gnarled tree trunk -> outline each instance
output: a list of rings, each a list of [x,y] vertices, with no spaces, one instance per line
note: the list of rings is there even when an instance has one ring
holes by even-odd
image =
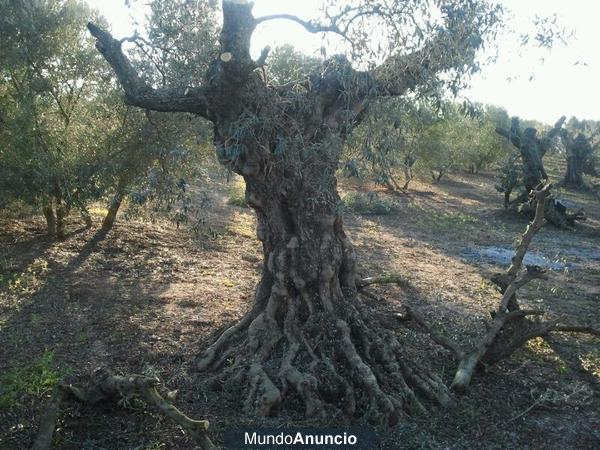
[[[197,366],[213,375],[213,386],[225,384],[248,409],[266,415],[275,414],[283,404],[298,404],[285,399],[300,398],[309,416],[331,416],[337,413],[378,423],[394,423],[404,409],[424,410],[418,394],[445,405],[449,400],[447,389],[438,377],[403,356],[401,341],[394,333],[381,327],[357,298],[356,263],[351,244],[344,233],[335,176],[342,146],[351,129],[363,119],[371,97],[401,95],[431,78],[434,73],[469,67],[480,44],[485,22],[496,23],[490,11],[475,3],[467,5],[456,15],[453,7],[440,6],[444,22],[436,25],[436,33],[420,49],[408,54],[400,52],[389,57],[381,66],[369,71],[356,71],[344,56],[329,57],[308,79],[279,86],[268,85],[258,69],[266,62],[267,48],[256,62],[249,55],[250,40],[257,25],[265,20],[292,19],[312,32],[325,31],[343,33],[338,22],[326,27],[284,14],[253,18],[251,1],[223,1],[223,25],[220,37],[220,57],[213,62],[201,87],[153,89],[141,79],[120,49],[120,42],[90,23],[87,28],[98,39],[97,47],[114,69],[129,104],[160,111],[181,111],[199,114],[214,123],[215,143],[220,162],[245,178],[247,203],[257,212],[257,236],[263,243],[264,258],[263,271],[253,307],[239,322],[222,333],[208,348]],[[350,27],[356,12],[351,7],[334,20],[347,20]],[[449,43],[456,51],[448,52]]]
[[[567,118],[563,115],[543,139],[536,138],[537,132],[534,128],[527,128],[521,133],[518,117],[513,119],[510,131],[500,128],[496,128],[496,132],[510,140],[515,147],[519,150],[523,164],[523,181],[525,188],[514,201],[519,212],[526,212],[533,214],[534,208],[530,202],[530,194],[544,183],[548,178],[543,165],[542,158],[550,147],[553,139],[562,132],[561,128]],[[573,226],[576,220],[585,220],[585,215],[582,210],[572,214],[566,213],[566,208],[562,207],[552,200],[548,199],[546,207],[546,219],[554,225],[560,228],[569,228]],[[505,209],[509,203],[510,192],[505,192]]]
[[[331,119],[326,128],[319,123],[305,129],[302,138],[284,131],[290,128],[283,124],[262,142],[254,140],[272,121],[270,115],[277,112],[260,107],[265,116],[254,119],[261,125],[251,133],[252,139],[241,143],[226,134],[231,127],[219,124],[216,128],[217,143],[222,161],[245,178],[247,203],[257,212],[257,235],[263,244],[264,262],[262,276],[253,307],[240,322],[227,330],[210,346],[199,362],[199,369],[217,372],[215,380],[224,381],[227,390],[244,399],[245,408],[266,415],[276,414],[286,397],[295,397],[303,402],[307,415],[324,417],[339,412],[354,418],[362,418],[377,423],[394,423],[405,409],[424,409],[416,394],[422,394],[444,405],[450,399],[442,381],[403,358],[401,344],[393,333],[376,325],[357,297],[355,253],[344,231],[335,175],[342,146],[343,124]],[[316,95],[313,107],[316,111],[323,103],[335,106],[335,100]],[[284,152],[278,155],[274,143],[286,139],[288,144]],[[245,149],[243,155],[230,156],[233,152],[232,147]],[[295,145],[302,140],[306,145]]]

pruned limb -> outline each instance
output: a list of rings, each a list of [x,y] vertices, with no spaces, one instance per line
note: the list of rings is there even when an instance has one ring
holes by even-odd
[[[518,245],[511,265],[504,276],[496,277],[496,281],[502,290],[503,295],[491,326],[476,347],[461,358],[451,388],[460,392],[464,391],[469,385],[474,371],[477,366],[496,342],[498,336],[503,330],[506,323],[520,316],[522,320],[526,313],[519,311],[516,295],[518,289],[534,279],[545,277],[545,272],[536,266],[527,266],[526,270],[521,271],[522,263],[525,255],[534,236],[541,227],[544,220],[544,210],[546,199],[550,194],[551,185],[547,184],[532,193],[536,202],[536,213],[533,221],[529,224]]]
[[[600,336],[600,329],[592,326],[580,325],[564,325],[560,324],[553,327],[549,332],[570,332],[588,334],[595,336]]]
[[[200,448],[206,450],[215,448],[207,434],[209,426],[209,422],[205,420],[196,420],[189,417],[160,395],[154,386],[152,386],[142,391],[143,396],[146,401],[155,405],[157,409],[176,423],[189,433],[192,438],[199,444]]]
[[[401,275],[397,274],[386,274],[379,276],[369,277],[357,280],[356,285],[357,289],[361,290],[368,286],[376,284],[395,284],[399,286],[404,287],[408,286],[409,282]]]
[[[90,32],[97,40],[96,47],[113,69],[125,93],[127,104],[158,111],[171,112],[188,112],[198,114],[209,119],[209,111],[208,102],[203,88],[189,88],[157,89],[153,88],[143,81],[121,50],[121,41],[114,39],[111,34],[91,23],[86,26]]]
[[[138,375],[122,376],[113,374],[105,369],[97,369],[92,376],[91,382],[87,386],[79,387],[69,384],[61,384],[57,386],[48,406],[42,417],[38,434],[33,446],[34,450],[45,450],[50,448],[61,401],[67,394],[82,402],[94,404],[103,401],[116,400],[133,395],[139,395],[148,403],[153,405],[162,413],[171,419],[189,433],[202,450],[212,450],[216,448],[212,443],[207,434],[209,422],[205,420],[196,420],[189,417],[160,395],[156,389],[158,379]]]
[[[497,134],[504,137],[510,141],[516,148],[520,148],[520,145],[521,141],[519,136],[503,128],[499,127],[498,126],[495,130]]]

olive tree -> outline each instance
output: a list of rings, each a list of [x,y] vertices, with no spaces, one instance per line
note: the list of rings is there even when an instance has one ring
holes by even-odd
[[[99,196],[98,181],[92,168],[98,148],[94,133],[100,125],[95,116],[94,107],[97,94],[107,87],[104,76],[108,73],[94,49],[93,42],[81,24],[92,13],[86,5],[72,1],[55,2],[43,1],[14,2],[2,0],[0,4],[2,15],[0,19],[0,95],[2,99],[3,124],[0,128],[0,143],[2,150],[0,154],[0,194],[5,204],[14,199],[19,199],[33,206],[42,207],[49,233],[64,237],[66,217],[71,209],[79,208],[89,222],[86,206],[88,200]]]
[[[584,120],[580,121],[576,118],[572,116],[567,123],[565,128],[561,129],[561,137],[565,152],[567,162],[567,166],[563,181],[564,185],[576,188],[581,188],[585,186],[583,178],[583,174],[596,175],[594,156],[594,149],[598,147],[599,141],[594,142],[596,136],[600,131],[600,127],[592,122]]]
[[[94,46],[94,40],[84,27],[92,12],[85,3],[74,1],[32,1],[18,2],[0,0],[3,15],[0,19],[0,90],[2,123],[0,127],[0,206],[9,207],[14,199],[43,210],[49,234],[64,238],[68,212],[78,208],[89,226],[92,222],[86,206],[91,201],[100,201],[109,193],[112,197],[103,225],[105,232],[112,227],[123,198],[128,194],[134,194],[138,204],[170,208],[182,201],[183,179],[193,161],[197,160],[208,137],[206,127],[193,115],[154,114],[124,105],[117,93],[118,86]],[[172,2],[155,1],[151,7],[164,18],[154,20],[158,13],[151,16],[149,31],[164,53],[177,56],[161,57],[162,64],[145,68],[149,79],[164,82],[175,79],[184,81],[197,75],[194,71],[204,69],[194,62],[194,55],[203,53],[207,47],[205,36],[199,35],[198,41],[190,44],[179,31],[179,22],[196,20],[189,9],[174,8]],[[145,47],[136,47],[135,60],[140,61],[147,53]],[[172,50],[173,42],[177,43],[177,52]]]
[[[561,134],[561,129],[567,117],[562,116],[549,131],[539,139],[536,128],[528,127],[521,131],[519,118],[513,117],[510,130],[499,127],[495,128],[498,134],[508,139],[519,152],[522,160],[522,183],[525,187],[515,201],[520,212],[533,213],[533,206],[530,201],[530,194],[549,179],[544,167],[543,157],[553,144],[554,139]],[[579,210],[573,213],[568,211],[564,205],[548,197],[548,203],[545,213],[545,218],[557,227],[566,228],[572,227],[577,220],[585,220],[585,214],[583,210]],[[505,207],[507,199],[505,190]]]
[[[245,178],[247,203],[257,212],[257,237],[263,243],[264,265],[253,305],[240,321],[224,331],[205,351],[197,368],[215,374],[214,382],[240,397],[246,409],[265,415],[276,414],[282,406],[295,404],[290,398],[300,399],[310,417],[324,417],[332,412],[377,423],[395,423],[405,409],[425,409],[420,395],[445,405],[450,398],[444,383],[423,364],[404,357],[402,340],[391,331],[380,327],[358,298],[357,262],[353,247],[344,230],[340,199],[336,190],[336,171],[345,140],[354,127],[363,120],[373,99],[402,95],[417,90],[431,90],[443,84],[458,89],[467,74],[476,71],[476,53],[498,25],[500,8],[484,0],[354,2],[330,3],[322,22],[282,14],[254,18],[250,1],[226,0],[222,2],[223,21],[214,58],[203,77],[165,86],[147,81],[129,61],[118,40],[94,24],[87,25],[99,50],[117,75],[128,104],[157,111],[194,113],[213,123],[215,148],[221,163]],[[266,49],[257,61],[250,57],[251,38],[262,22],[277,20],[294,20],[310,32],[336,33],[348,43],[348,56],[336,55],[326,59],[304,79],[276,85],[266,82],[261,67],[269,57]],[[381,51],[367,63],[363,57],[380,47]],[[368,31],[377,25],[383,31],[375,37]],[[380,40],[371,46],[368,38]]]

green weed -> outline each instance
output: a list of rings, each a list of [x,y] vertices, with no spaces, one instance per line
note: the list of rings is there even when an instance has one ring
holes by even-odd
[[[0,408],[7,408],[21,403],[26,397],[30,397],[38,399],[50,393],[54,387],[65,374],[65,371],[60,371],[54,360],[54,353],[51,351],[45,351],[38,360],[29,366],[24,368],[17,368],[10,370],[0,377]]]

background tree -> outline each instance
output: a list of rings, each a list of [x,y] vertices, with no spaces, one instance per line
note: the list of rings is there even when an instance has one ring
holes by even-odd
[[[220,162],[245,178],[247,203],[257,212],[257,236],[263,242],[264,265],[253,308],[236,324],[225,331],[206,351],[198,368],[216,371],[214,386],[225,384],[227,391],[245,399],[245,407],[265,415],[276,414],[285,399],[298,395],[310,416],[324,416],[336,411],[351,417],[362,417],[376,423],[395,423],[404,408],[424,409],[417,392],[444,404],[449,400],[446,388],[436,376],[402,356],[402,344],[393,332],[371,325],[373,320],[358,298],[356,259],[350,242],[344,233],[335,176],[344,141],[354,126],[364,119],[371,98],[403,95],[412,90],[438,87],[443,84],[458,90],[466,72],[476,71],[475,54],[497,25],[499,9],[485,2],[360,2],[329,8],[328,23],[319,23],[285,15],[253,18],[251,4],[243,1],[224,1],[218,55],[201,82],[194,86],[163,87],[146,83],[121,51],[121,43],[93,24],[87,26],[98,41],[97,47],[116,72],[129,104],[158,111],[191,112],[210,120],[214,126],[215,144]],[[251,37],[259,23],[280,18],[294,20],[313,32],[323,31],[336,32],[355,44],[354,53],[368,48],[368,31],[376,24],[388,32],[389,41],[380,42],[384,54],[380,65],[357,71],[346,57],[339,55],[325,60],[306,80],[288,85],[268,85],[249,52]]]
[[[600,128],[589,121],[579,121],[576,117],[571,117],[567,123],[565,128],[561,129],[561,136],[565,151],[567,163],[566,172],[563,181],[565,185],[576,188],[580,188],[584,187],[583,173],[587,173],[591,175],[596,174],[594,156],[594,146],[598,147],[599,141],[592,144],[593,139],[599,134]]]
[[[448,101],[442,102],[412,98],[408,99],[384,99],[371,106],[369,114],[353,132],[346,146],[344,166],[347,174],[354,176],[368,174],[375,182],[385,185],[392,190],[406,189],[415,172],[430,175],[435,183],[448,172],[459,169],[465,169],[475,173],[502,159],[509,151],[506,144],[494,133],[494,126],[504,123],[502,113],[508,118],[506,112],[496,107],[485,105],[474,105],[471,111],[463,105]],[[398,177],[404,173],[404,187],[398,181]]]
[[[64,238],[66,217],[71,209],[78,208],[89,222],[86,206],[88,201],[99,197],[98,181],[92,169],[98,148],[92,132],[100,126],[95,117],[94,104],[98,94],[107,88],[105,77],[107,73],[93,47],[93,42],[80,24],[92,14],[85,4],[72,1],[36,1],[16,2],[4,0],[0,4],[3,14],[0,20],[0,34],[3,44],[0,53],[0,92],[3,102],[4,125],[0,130],[2,148],[0,170],[0,190],[4,204],[14,199],[19,199],[35,207],[42,207],[50,233]]]
[[[510,140],[519,151],[521,156],[523,171],[523,184],[525,188],[516,200],[519,204],[518,209],[522,211],[533,212],[529,200],[529,193],[548,178],[542,162],[543,157],[551,146],[555,137],[559,135],[566,119],[563,115],[556,123],[540,140],[537,136],[537,129],[529,127],[522,132],[518,118],[513,118],[510,131],[499,127],[495,131]],[[547,199],[552,204],[546,205],[545,216],[548,221],[559,227],[571,227],[576,220],[585,220],[585,214],[581,210],[574,213],[568,213],[566,207],[559,202]]]
[[[491,105],[476,104],[472,113],[465,109],[465,106],[451,117],[453,130],[456,130],[457,138],[453,143],[460,147],[459,153],[466,169],[472,173],[476,173],[489,167],[506,157],[511,150],[505,141],[497,136],[494,128],[505,125],[509,120],[508,115],[504,109]]]
[[[187,220],[192,213],[191,201],[186,191],[188,178],[193,174],[199,175],[198,168],[206,157],[211,135],[206,123],[194,115],[182,113],[177,115],[145,112],[123,106],[121,100],[111,99],[111,109],[118,111],[120,115],[111,132],[107,133],[108,147],[118,148],[118,157],[110,160],[106,166],[105,179],[111,180],[110,189],[112,195],[102,227],[106,231],[112,228],[123,199],[129,194],[131,210],[139,211],[150,208],[154,212],[165,213],[178,224]],[[131,63],[143,74],[147,82],[161,86],[176,84],[183,86],[195,86],[207,70],[209,61],[214,60],[217,31],[215,17],[216,9],[211,3],[182,0],[153,0],[148,4],[149,13],[144,24],[145,36],[136,35],[124,41],[133,43]]]
[[[197,211],[193,211],[187,190],[189,178],[202,179],[199,168],[206,165],[209,136],[208,130],[194,116],[183,114],[168,115],[141,110],[123,105],[121,98],[114,95],[110,102],[106,102],[107,125],[103,131],[103,151],[107,154],[101,159],[102,163],[98,168],[98,177],[102,182],[104,195],[110,195],[107,211],[102,223],[102,229],[106,232],[113,227],[122,203],[127,197],[130,201],[128,211],[129,215],[144,214],[167,216],[178,223],[185,222]]]
[[[520,152],[523,164],[523,173],[526,192],[523,195],[526,200],[529,192],[544,180],[548,179],[543,163],[542,159],[552,143],[552,139],[560,133],[560,129],[567,118],[563,116],[557,122],[553,128],[541,139],[537,137],[537,129],[528,126],[523,132],[521,129],[519,118],[513,117],[510,130],[498,127],[495,131],[500,135],[508,139]]]
[[[367,176],[375,182],[387,186],[390,190],[407,189],[412,177],[412,170],[417,158],[416,132],[425,125],[425,119],[418,116],[423,112],[419,109],[417,101],[399,101],[399,99],[383,99],[371,105],[369,113],[360,125],[356,127],[347,142],[343,156],[343,165],[344,171],[348,176],[363,177]],[[404,186],[399,185],[398,172],[404,173]]]
[[[321,61],[314,57],[308,56],[299,51],[295,50],[293,46],[288,44],[279,46],[269,53],[268,60],[265,67],[269,83],[276,84],[283,84],[291,82],[300,82],[306,79],[310,73],[320,66]]]
[[[510,155],[500,167],[498,178],[498,182],[495,186],[496,190],[504,194],[504,205],[505,209],[508,209],[511,203],[510,197],[513,191],[520,189],[523,185],[523,169],[520,160],[520,155],[517,151]]]
[[[190,114],[173,115],[147,114],[135,108],[125,108],[117,92],[117,86],[104,64],[84,26],[92,13],[86,4],[74,1],[4,1],[0,29],[3,44],[0,53],[0,95],[2,99],[2,126],[0,130],[0,206],[19,200],[43,212],[49,233],[63,239],[65,234],[66,218],[72,209],[79,209],[90,226],[92,221],[87,210],[88,202],[101,200],[107,194],[113,195],[102,228],[111,229],[124,196],[131,193],[135,206],[164,211],[179,221],[185,220],[190,211],[189,200],[185,192],[185,176],[206,152],[201,150],[210,139],[206,126]],[[194,34],[194,39],[182,34],[196,20],[206,20],[206,14],[184,5],[158,1],[153,4],[147,29],[161,48],[153,53],[142,43],[134,48],[134,60],[142,66],[149,54],[155,62],[144,70],[149,78],[161,83],[168,80],[186,83],[198,76],[195,70],[205,71],[198,59],[212,46],[207,34]],[[203,33],[211,33],[208,24]]]

